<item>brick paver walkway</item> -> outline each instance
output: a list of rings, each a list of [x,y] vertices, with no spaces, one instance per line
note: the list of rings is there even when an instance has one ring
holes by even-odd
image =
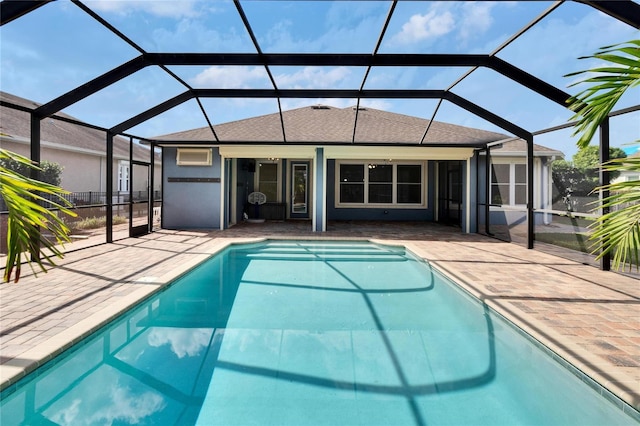
[[[453,278],[485,303],[511,320],[542,343],[635,408],[640,409],[640,282],[632,277],[606,272],[549,254],[477,235],[460,234],[454,229],[431,224],[347,223],[330,224],[327,233],[311,233],[307,222],[240,224],[228,230],[207,232],[162,230],[143,237],[99,245],[70,253],[46,274],[31,275],[27,266],[19,284],[0,284],[0,382],[4,388],[83,337],[118,313],[230,243],[265,237],[290,238],[369,238],[383,243],[402,244]]]

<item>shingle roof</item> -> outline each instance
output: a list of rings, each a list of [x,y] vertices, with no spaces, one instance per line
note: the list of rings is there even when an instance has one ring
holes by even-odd
[[[520,139],[516,139],[514,140],[510,140],[501,144],[491,148],[491,155],[526,155],[527,148],[525,140]],[[538,156],[551,156],[562,157],[565,155],[560,151],[537,144],[534,144],[534,153]]]
[[[282,112],[287,143],[317,143],[321,144],[348,143],[352,141],[356,110],[352,107],[342,108],[315,105]],[[408,144],[419,144],[430,122],[426,119],[369,108],[361,108],[358,112],[355,143]],[[214,129],[221,142],[270,142],[279,143],[283,142],[282,127],[278,113],[215,125]],[[509,138],[503,134],[434,121],[431,125],[424,144],[459,145],[479,145]],[[201,128],[159,136],[153,139],[161,141],[201,141],[215,142],[215,138],[209,127]]]
[[[105,132],[88,127],[77,125],[63,121],[50,118],[41,120],[41,144],[52,143],[106,154],[106,137]],[[0,136],[25,140],[30,139],[30,115],[26,112],[3,106],[0,109]],[[0,99],[9,103],[32,109],[39,107],[38,103],[4,92],[0,91]],[[129,158],[129,140],[117,136],[114,140],[114,157],[119,158]],[[149,149],[134,143],[134,158],[143,161],[149,161]],[[59,116],[79,121],[73,117],[63,113],[58,113]]]

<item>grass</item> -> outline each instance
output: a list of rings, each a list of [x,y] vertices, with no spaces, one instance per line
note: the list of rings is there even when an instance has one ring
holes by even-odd
[[[541,242],[551,244],[558,246],[585,253],[590,253],[592,242],[588,240],[588,235],[581,233],[535,233],[535,240]]]
[[[76,230],[87,230],[101,228],[106,226],[106,217],[102,216],[100,217],[94,217],[86,218],[77,222],[71,224],[71,227]],[[127,222],[129,220],[125,217],[119,216],[113,216],[113,225],[122,224]]]
[[[550,244],[581,252],[590,254],[593,250],[595,242],[589,240],[589,235],[585,233],[535,233],[535,240],[539,242]],[[619,269],[630,271],[635,267],[637,269],[638,265],[628,263]],[[631,250],[628,254],[628,259],[632,259]]]
[[[569,225],[583,227],[588,227],[593,221],[593,219],[589,219],[580,217],[572,217],[561,215],[553,215],[553,222],[559,224]]]

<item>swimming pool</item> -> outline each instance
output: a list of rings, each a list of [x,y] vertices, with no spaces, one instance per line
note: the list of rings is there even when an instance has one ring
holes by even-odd
[[[363,243],[272,241],[228,248],[175,282],[172,286],[148,300],[18,384],[15,390],[2,395],[0,424],[40,423],[77,424],[312,424],[636,424],[633,419],[614,406],[496,315],[402,248]]]

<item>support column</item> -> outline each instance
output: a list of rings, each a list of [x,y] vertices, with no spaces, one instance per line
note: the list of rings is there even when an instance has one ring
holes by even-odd
[[[41,121],[40,117],[33,113],[31,113],[30,132],[30,157],[31,161],[39,165],[41,161]],[[32,168],[31,167],[29,176],[33,179],[40,180],[41,176],[41,170]],[[40,246],[40,241],[37,236],[33,238],[32,244]],[[33,253],[31,261],[38,261],[39,254]]]
[[[490,207],[491,201],[490,196],[491,174],[491,157],[490,148],[487,147],[486,150],[485,178],[486,179],[485,184],[485,233],[490,236],[493,235],[490,231]]]
[[[30,159],[35,163],[39,165],[41,161],[41,119],[33,113],[31,113],[30,134]],[[40,170],[34,169],[32,168],[30,171],[30,177],[37,180],[40,180]]]
[[[534,150],[533,135],[529,134],[526,139],[527,147],[527,249],[534,249],[534,233],[535,229],[534,224],[534,207],[533,209],[534,192],[533,181],[534,177],[533,162]]]
[[[312,221],[312,232],[326,232],[326,161],[324,157],[324,148],[320,147],[316,149],[316,154],[314,158],[314,173],[315,177],[314,182],[314,199]]]
[[[106,243],[113,243],[113,197],[112,199],[113,191],[113,141],[114,135],[110,132],[106,132],[106,201]]]
[[[150,164],[149,168],[150,172],[149,181],[149,201],[148,216],[149,232],[153,232],[154,208],[155,196],[154,192],[154,188],[155,182],[154,183],[155,167],[155,146],[152,142],[150,145]]]
[[[472,166],[471,157],[465,161],[466,168],[465,171],[465,183],[466,191],[464,205],[465,205],[464,212],[465,217],[464,226],[464,232],[467,233],[476,232],[477,230],[471,227],[472,221],[471,214],[472,216],[471,205],[477,205],[477,199],[474,199],[473,195],[477,191],[472,191],[471,184],[472,186],[472,181],[471,177],[472,173]],[[477,180],[476,185],[477,187]]]
[[[226,229],[226,224],[227,198],[226,196],[227,192],[226,167],[226,158],[220,154],[220,193],[220,214],[219,229],[222,230]]]
[[[609,117],[607,117],[600,123],[600,133],[599,156],[600,164],[604,164],[610,160],[610,140]],[[599,172],[599,186],[605,186],[610,184],[610,175],[608,171],[600,167]],[[608,272],[611,268],[611,257],[609,252],[600,259],[600,269]],[[600,203],[609,196],[609,190],[601,189],[599,192],[599,199]],[[599,215],[604,215],[610,212],[610,207],[602,207]]]

